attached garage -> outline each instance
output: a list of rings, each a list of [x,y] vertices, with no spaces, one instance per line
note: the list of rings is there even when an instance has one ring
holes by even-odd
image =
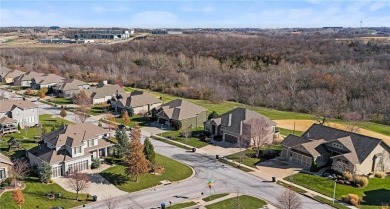
[[[235,144],[235,142],[236,144],[238,140],[236,136],[231,135],[227,134],[225,134],[224,137],[224,141]]]

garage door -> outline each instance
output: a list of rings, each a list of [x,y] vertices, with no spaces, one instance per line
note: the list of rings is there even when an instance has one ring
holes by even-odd
[[[233,144],[237,143],[237,137],[227,134],[225,134],[225,141],[231,143],[235,143]]]

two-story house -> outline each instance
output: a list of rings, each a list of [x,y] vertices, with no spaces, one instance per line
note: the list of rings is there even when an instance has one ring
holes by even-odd
[[[10,174],[9,174],[12,168],[13,164],[10,159],[6,156],[0,153],[0,182],[4,181],[4,180],[10,176]]]
[[[19,100],[8,99],[0,101],[0,133],[7,133],[16,132],[19,126],[22,128],[34,126],[39,124],[38,106],[32,102],[28,100]]]
[[[63,176],[74,173],[76,171],[82,171],[90,169],[92,159],[96,158],[100,159],[109,156],[112,152],[112,148],[115,144],[109,140],[110,135],[108,131],[100,127],[90,123],[81,123],[79,124],[73,124],[64,126],[59,129],[44,135],[42,142],[39,146],[30,149],[27,153],[31,166],[39,166],[42,162],[46,162],[51,165],[53,173],[52,178]]]

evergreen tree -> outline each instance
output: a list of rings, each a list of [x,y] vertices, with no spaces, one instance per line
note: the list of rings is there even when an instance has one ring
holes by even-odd
[[[208,120],[209,120],[213,118],[215,118],[219,116],[217,112],[216,111],[212,111],[208,116]]]
[[[126,133],[125,129],[119,130],[121,129],[117,129],[115,135],[116,138],[118,142],[116,145],[117,150],[118,154],[118,157],[122,158],[128,149],[129,139]]]
[[[146,138],[144,142],[144,152],[146,159],[152,163],[153,165],[155,162],[155,153],[154,148],[149,138]]]
[[[140,129],[137,125],[133,130],[131,143],[129,143],[129,153],[126,153],[125,160],[125,168],[126,166],[125,172],[128,176],[130,175],[134,177],[135,177],[135,182],[138,182],[139,176],[148,172],[150,163],[146,158],[143,152],[143,145],[142,145],[140,140],[141,136],[141,131]]]
[[[46,162],[44,162],[38,166],[38,174],[41,182],[47,183],[51,178],[52,174],[52,167]]]

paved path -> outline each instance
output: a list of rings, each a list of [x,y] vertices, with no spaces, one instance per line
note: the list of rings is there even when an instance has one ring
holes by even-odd
[[[169,185],[157,187],[156,189],[149,189],[129,194],[115,198],[118,204],[117,209],[126,209],[131,208],[135,209],[148,208],[156,208],[163,202],[171,201],[175,203],[185,202],[191,199],[195,199],[201,197],[201,192],[208,193],[207,183],[208,179],[213,179],[215,183],[212,189],[212,194],[229,192],[227,193],[238,193],[249,194],[261,198],[274,205],[278,204],[277,198],[281,195],[285,188],[279,185],[267,182],[270,179],[264,179],[231,167],[224,164],[216,160],[214,155],[201,154],[197,153],[189,152],[180,148],[155,140],[151,140],[157,153],[161,154],[191,166],[195,171],[194,177],[188,180],[180,182],[175,182]],[[332,207],[319,203],[311,199],[304,196],[300,196],[303,203],[303,209],[327,209]],[[95,202],[85,206],[85,208],[105,208],[104,202]]]

